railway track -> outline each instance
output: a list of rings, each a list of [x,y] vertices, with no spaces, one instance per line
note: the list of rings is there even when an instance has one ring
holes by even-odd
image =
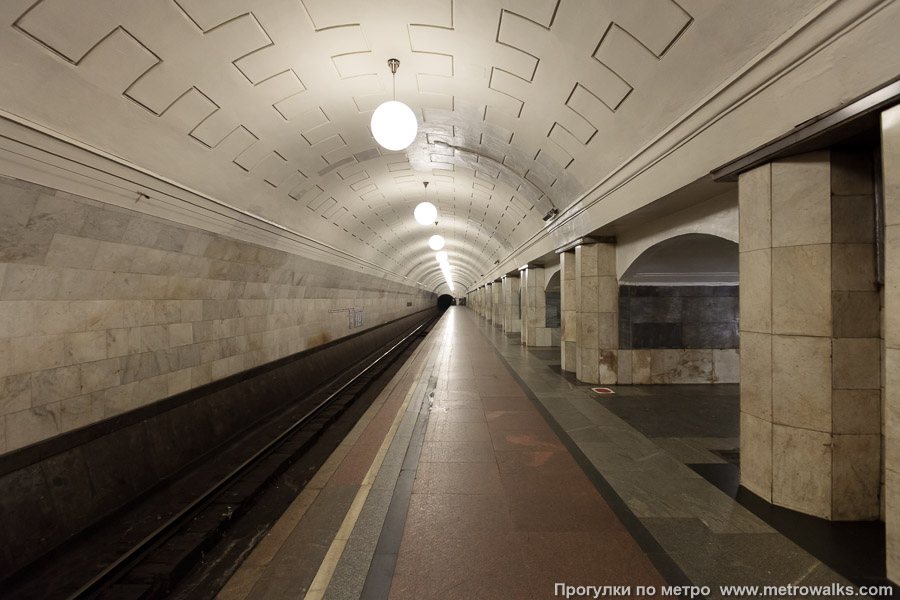
[[[223,538],[256,503],[259,497],[269,489],[365,394],[370,402],[381,388],[371,389],[373,385],[387,385],[392,366],[408,357],[438,317],[434,317],[419,326],[372,360],[347,381],[331,384],[312,401],[312,406],[288,409],[258,428],[258,434],[249,436],[241,463],[232,462],[223,469],[223,464],[207,468],[207,480],[214,479],[213,483],[196,492],[181,496],[156,518],[162,522],[136,542],[110,542],[115,548],[99,559],[77,579],[79,569],[56,569],[57,582],[52,584],[13,586],[0,594],[1,598],[66,598],[70,600],[102,599],[107,600],[148,600],[167,597],[175,586],[198,566]],[[127,527],[128,514],[119,514],[116,525],[106,528]],[[26,576],[34,577],[41,573],[40,565],[35,565]],[[305,481],[315,474],[310,466]],[[354,410],[360,414],[368,404]],[[202,473],[205,467],[201,464],[196,472]]]

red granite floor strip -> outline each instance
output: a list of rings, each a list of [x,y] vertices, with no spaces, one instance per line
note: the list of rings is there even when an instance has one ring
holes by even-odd
[[[439,375],[433,408],[428,423],[391,590],[391,599],[454,599],[553,598],[555,583],[574,585],[661,586],[665,582],[508,371],[472,322],[459,312],[451,314],[452,346]]]

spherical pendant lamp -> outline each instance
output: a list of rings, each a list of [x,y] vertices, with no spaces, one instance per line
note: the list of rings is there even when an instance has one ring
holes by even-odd
[[[414,210],[414,216],[417,222],[423,225],[433,224],[437,219],[438,212],[436,208],[432,203],[426,201],[418,204]]]
[[[443,237],[439,235],[434,235],[429,238],[429,245],[432,250],[441,250],[446,242]]]
[[[440,251],[435,254],[436,258],[439,263],[443,264],[448,262],[448,256],[446,251]]]
[[[417,134],[418,126],[414,112],[406,105],[393,99],[378,106],[372,116],[370,125],[374,137],[377,143],[387,150],[398,151],[406,149],[414,140]],[[396,59],[389,59],[388,64],[392,73],[392,83],[400,62]]]
[[[393,151],[405,150],[414,140],[417,134],[417,120],[412,110],[403,103],[396,101],[388,101],[380,105],[372,115],[371,124],[371,129],[376,142],[385,149]]]

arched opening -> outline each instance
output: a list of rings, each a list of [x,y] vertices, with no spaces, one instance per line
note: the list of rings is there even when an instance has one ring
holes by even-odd
[[[693,233],[676,236],[655,244],[638,256],[622,275],[620,284],[669,286],[702,285],[736,285],[738,281],[738,244],[715,235]]]
[[[546,327],[558,330],[560,328],[561,312],[561,284],[560,271],[557,270],[550,278],[545,288],[546,308]]]
[[[620,279],[619,294],[619,366],[630,369],[631,382],[636,385],[663,384],[657,393],[651,385],[641,409],[654,418],[638,422],[637,427],[667,439],[660,444],[703,476],[714,478],[735,490],[738,483],[740,419],[738,382],[740,374],[739,343],[738,269],[739,259],[738,244],[714,235],[690,233],[666,239],[648,248],[629,265]],[[680,389],[665,384],[714,384],[707,387],[691,386]],[[664,434],[652,429],[656,423],[667,423]]]
[[[454,304],[454,300],[453,296],[447,294],[443,294],[439,296],[437,303],[438,309],[443,312],[448,308]]]
[[[636,379],[635,383],[736,383],[738,379],[739,317],[738,306],[738,244],[709,234],[685,234],[662,241],[649,248],[636,258],[621,277],[619,291],[619,315],[620,347],[646,353],[662,355],[663,350],[676,350],[681,358],[666,369],[658,369],[649,382]],[[679,368],[682,360],[692,362],[690,367]],[[668,351],[668,361],[676,361],[676,355]]]

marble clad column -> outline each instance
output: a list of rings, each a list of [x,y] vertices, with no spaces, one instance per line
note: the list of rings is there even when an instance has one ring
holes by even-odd
[[[575,284],[578,301],[576,317],[576,377],[581,381],[592,383],[615,384],[617,380],[618,362],[618,284],[615,267],[615,245],[606,243],[577,246],[575,250]]]
[[[576,259],[574,250],[560,253],[560,275],[561,305],[560,338],[561,364],[562,371],[576,372],[576,355],[577,307],[578,307],[576,273]]]
[[[882,113],[882,157],[885,224],[884,351],[885,408],[884,421],[885,451],[885,516],[887,540],[887,577],[895,582],[900,580],[900,107],[894,107]]]
[[[823,518],[837,520],[873,519],[879,517],[881,392],[880,302],[876,285],[874,193],[870,152],[835,148],[782,159],[740,175],[741,436],[741,477],[743,486],[773,503]]]
[[[521,291],[522,301],[522,343],[528,346],[551,346],[551,331],[546,325],[545,270],[541,267],[530,267],[522,271]]]
[[[504,306],[503,315],[503,331],[506,333],[517,333],[521,332],[520,278],[517,276],[505,276],[502,281],[502,289]]]
[[[503,314],[502,285],[501,281],[495,281],[492,285],[492,325],[501,329],[503,325]]]
[[[493,312],[493,283],[487,283],[486,290],[485,297],[486,295],[485,315],[484,315],[489,324],[492,320]]]

